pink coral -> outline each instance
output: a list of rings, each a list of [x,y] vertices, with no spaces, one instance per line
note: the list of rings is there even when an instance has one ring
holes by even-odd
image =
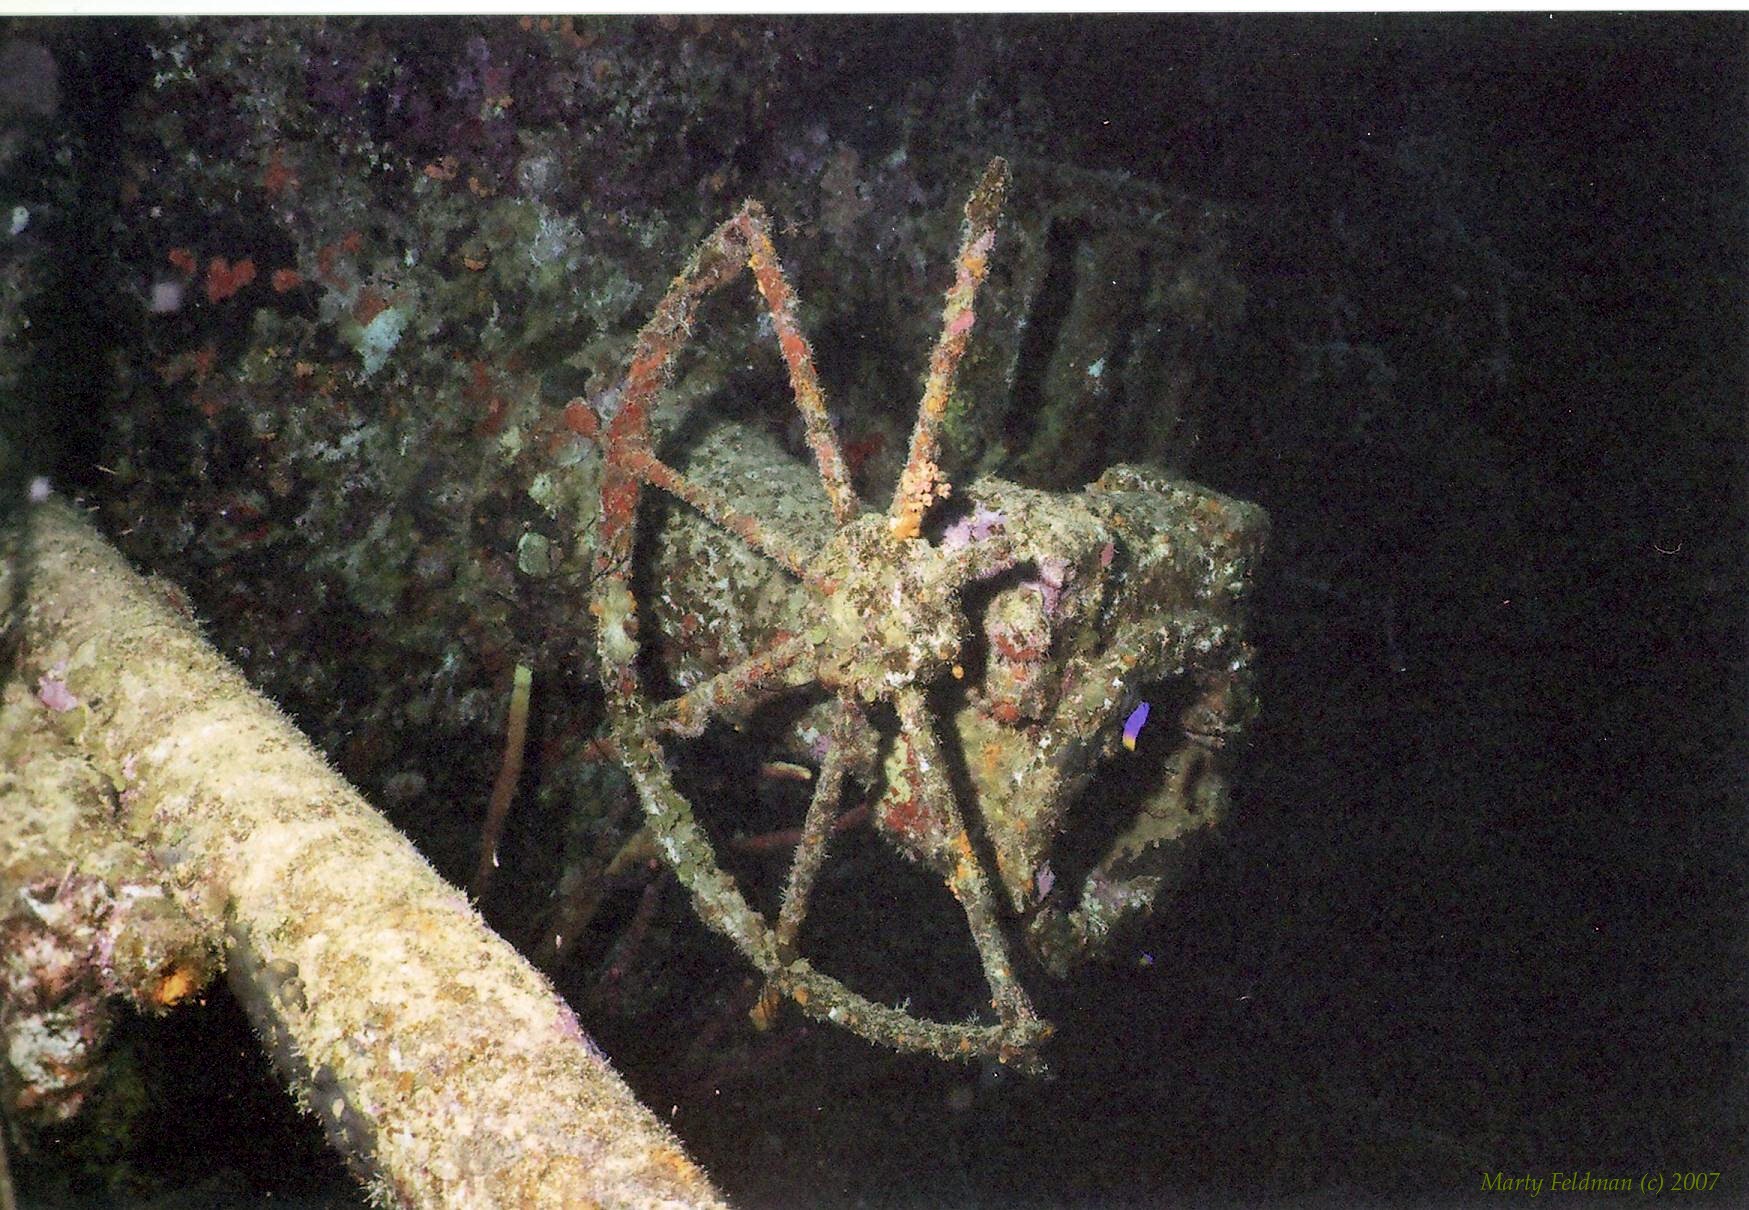
[[[1006,519],[1001,512],[979,505],[972,514],[951,524],[943,533],[942,545],[945,550],[960,550],[974,542],[983,540],[1004,527]]]
[[[1024,582],[1039,592],[1047,616],[1056,612],[1062,592],[1070,577],[1070,567],[1068,561],[1059,557],[1047,556],[1038,563],[1039,575]]]
[[[37,696],[44,706],[58,712],[65,712],[76,708],[82,704],[71,692],[61,677],[65,673],[64,665],[58,665],[41,676],[38,681]]]

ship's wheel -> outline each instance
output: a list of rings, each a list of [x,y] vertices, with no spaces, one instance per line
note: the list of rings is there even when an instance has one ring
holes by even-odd
[[[991,884],[967,831],[925,692],[932,682],[957,674],[968,621],[959,597],[964,587],[1014,565],[1015,552],[999,532],[948,548],[923,537],[924,516],[952,490],[937,464],[938,431],[974,321],[976,294],[985,276],[1008,174],[1004,161],[993,160],[969,199],[955,274],[900,481],[886,513],[866,512],[851,483],[762,205],[750,200],[703,241],[642,328],[612,416],[588,423],[602,452],[599,523],[591,597],[611,739],[640,798],[652,837],[708,924],[729,938],[766,976],[765,1014],[784,996],[813,1016],[896,1048],[954,1058],[986,1056],[1030,1066],[1052,1027],[1038,1018],[1013,971]],[[888,702],[901,729],[878,822],[894,843],[938,872],[963,908],[988,983],[995,1020],[953,1023],[925,1020],[856,993],[798,953],[798,937],[848,783],[875,781],[876,747],[867,709]],[[808,549],[660,460],[649,440],[649,413],[690,333],[699,301],[749,268],[771,318],[837,532],[819,549]],[[640,671],[639,615],[630,573],[641,499],[647,486],[674,496],[800,581],[807,598],[800,631],[781,633],[762,650],[667,700],[654,700]],[[709,839],[669,773],[663,742],[701,734],[715,720],[739,717],[786,694],[826,694],[829,718],[811,800],[775,922],[756,910],[718,861]]]

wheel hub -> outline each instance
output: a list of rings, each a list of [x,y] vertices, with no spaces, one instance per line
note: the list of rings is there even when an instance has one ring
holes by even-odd
[[[809,571],[808,582],[823,602],[818,621],[805,636],[813,644],[819,680],[832,690],[851,693],[866,702],[890,698],[898,689],[935,680],[952,666],[963,645],[967,623],[956,594],[943,594],[942,586],[947,577],[946,559],[926,542],[894,540],[885,517],[870,513],[846,525],[824,548]]]

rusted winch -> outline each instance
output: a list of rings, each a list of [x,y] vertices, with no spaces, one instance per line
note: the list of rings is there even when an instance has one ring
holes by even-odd
[[[1252,710],[1242,606],[1268,522],[1260,508],[1141,467],[1115,466],[1078,494],[1049,493],[986,477],[957,493],[938,465],[938,431],[974,321],[1008,174],[997,159],[972,193],[941,330],[895,497],[885,513],[866,512],[853,487],[761,206],[750,201],[702,243],[646,323],[614,403],[588,410],[584,423],[602,451],[592,602],[612,740],[643,804],[653,839],[705,918],[767,976],[766,1013],[784,995],[811,1014],[902,1049],[1031,1065],[1051,1027],[1035,1014],[1010,958],[1009,932],[1020,931],[1039,963],[1057,975],[1103,950],[1117,926],[1148,911],[1196,843],[1227,809],[1221,756]],[[900,850],[936,869],[963,907],[990,989],[995,1022],[941,1024],[869,1000],[814,967],[796,945],[813,886],[851,786],[874,795],[874,821]],[[758,913],[726,872],[666,765],[664,743],[732,723],[796,693],[815,696],[784,742],[813,765],[814,791],[776,920]],[[695,441],[686,467],[669,466],[656,451],[649,420],[704,296],[749,268],[771,317],[815,465],[775,458],[742,428],[724,425]],[[662,528],[653,545],[657,587],[664,562],[714,560],[715,601],[677,603],[659,586],[634,600],[634,557],[645,485],[685,502],[702,521]],[[1088,785],[1108,766],[1125,789],[1101,841],[1057,851]],[[657,701],[646,685],[647,643],[679,695]]]

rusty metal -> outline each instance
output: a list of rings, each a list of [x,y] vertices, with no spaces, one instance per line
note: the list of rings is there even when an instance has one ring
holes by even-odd
[[[936,433],[975,319],[975,301],[994,243],[1007,168],[997,159],[972,194],[937,346],[894,499],[886,514],[865,512],[846,473],[812,357],[763,210],[751,201],[704,240],[644,325],[613,409],[589,428],[603,453],[591,599],[612,741],[645,809],[650,833],[708,924],[728,937],[767,977],[762,1015],[783,995],[810,1014],[891,1046],[955,1059],[983,1055],[1031,1068],[1052,1028],[1036,1014],[1019,977],[1008,934],[1022,932],[1037,962],[1058,974],[1104,950],[1116,926],[1149,910],[1190,846],[1224,811],[1223,748],[1251,710],[1241,602],[1266,522],[1260,509],[1148,470],[1116,467],[1079,495],[1044,493],[986,477],[959,498],[936,462]],[[988,984],[995,1021],[938,1023],[871,1001],[815,968],[796,946],[812,889],[851,785],[875,794],[874,822],[899,850],[936,871],[961,905]],[[656,455],[649,422],[705,295],[750,269],[771,319],[816,464],[811,478],[770,465],[738,477],[717,433],[693,449],[689,471]],[[825,698],[796,725],[787,755],[817,764],[813,792],[775,923],[756,911],[727,872],[669,772],[663,742],[743,720],[774,701],[800,692]],[[640,609],[632,572],[644,486],[657,486],[745,545],[736,589],[758,596],[730,636],[692,645],[669,637],[711,627],[653,588]],[[1151,763],[1115,841],[1050,861],[1082,791],[1118,749],[1122,722],[1144,696],[1181,682],[1188,686],[1175,716],[1165,714],[1133,760]],[[646,685],[647,646],[683,692],[659,702]],[[677,557],[670,525],[656,541],[656,564]],[[897,717],[896,732],[872,724],[870,710]]]

